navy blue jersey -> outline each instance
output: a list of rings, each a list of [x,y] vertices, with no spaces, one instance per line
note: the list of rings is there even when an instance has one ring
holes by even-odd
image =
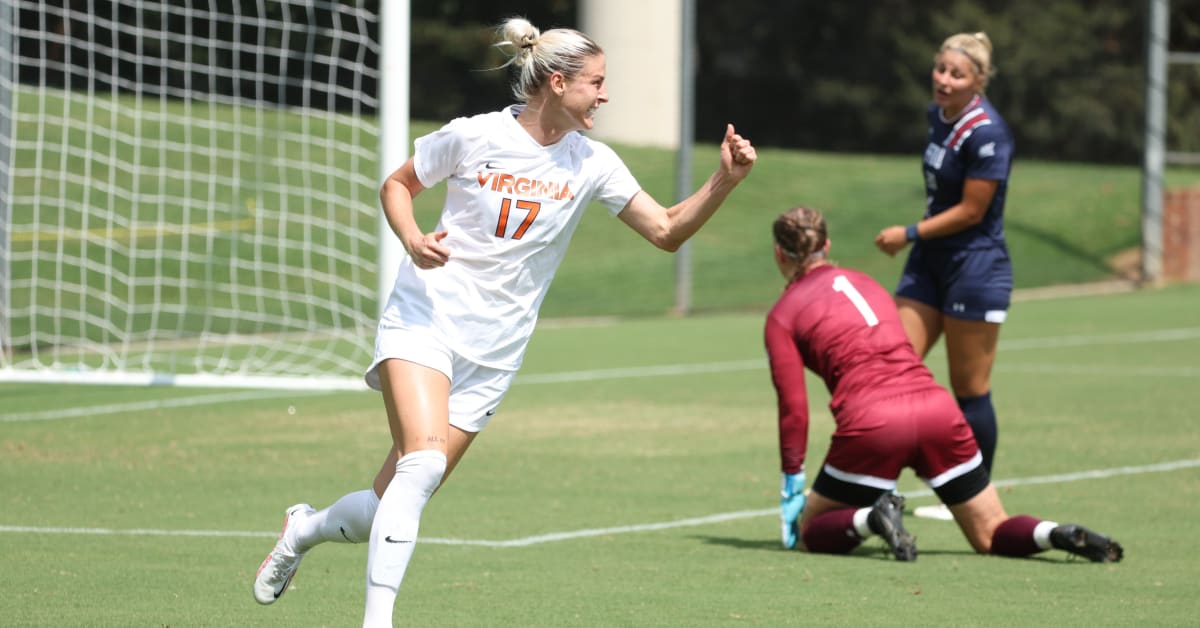
[[[1003,213],[1014,148],[1014,140],[1010,129],[990,102],[981,96],[976,96],[956,119],[948,121],[943,119],[941,110],[936,104],[929,107],[927,114],[929,124],[928,141],[924,154],[923,165],[927,202],[926,217],[936,215],[961,202],[966,178],[998,181],[998,187],[982,221],[968,229],[948,236],[923,240],[923,244],[940,247],[967,248],[984,248],[1004,245]]]

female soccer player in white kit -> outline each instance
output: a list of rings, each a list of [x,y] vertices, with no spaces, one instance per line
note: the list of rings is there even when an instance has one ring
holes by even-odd
[[[369,542],[364,626],[390,626],[397,593],[416,542],[421,510],[498,408],[519,367],[542,302],[583,211],[594,199],[657,247],[672,252],[702,227],[757,160],[754,147],[728,124],[720,150],[720,166],[697,193],[667,209],[642,190],[631,173],[612,149],[579,133],[592,128],[594,111],[606,101],[604,51],[586,35],[571,29],[540,31],[524,19],[513,18],[501,25],[498,46],[509,51],[517,70],[512,92],[519,103],[501,111],[456,120],[415,142],[415,154],[383,183],[380,197],[386,218],[408,253],[401,263],[395,287],[378,326],[375,359],[366,372],[366,383],[382,392],[393,442],[371,489],[348,494],[320,512],[303,503],[288,509],[280,538],[259,569],[253,589],[259,603],[270,604],[286,591],[303,555],[320,542]],[[425,234],[414,220],[412,198],[443,179],[447,182],[446,202],[436,230]]]

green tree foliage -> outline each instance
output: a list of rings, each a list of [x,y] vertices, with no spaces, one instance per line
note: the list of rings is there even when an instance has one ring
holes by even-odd
[[[761,145],[821,150],[878,153],[912,153],[921,151],[933,53],[944,38],[954,32],[986,31],[994,43],[996,74],[987,92],[1013,128],[1022,157],[1135,164],[1142,158],[1147,0],[946,0],[938,3],[909,0],[697,0],[697,129],[709,129],[731,120]],[[137,74],[144,85],[170,87],[185,83],[222,93],[259,94],[264,101],[342,109],[356,96],[373,101],[375,82],[345,86],[338,94],[309,92],[309,79],[336,75],[337,60],[374,61],[379,26],[353,10],[360,7],[376,13],[384,0],[285,1],[281,0],[217,0],[204,11],[163,11],[110,0],[67,0],[76,24],[48,4],[22,4],[17,16],[24,31],[18,43],[25,57],[46,56],[46,63],[20,68],[20,80],[74,88],[110,89]],[[542,28],[577,25],[577,0],[526,0],[517,4],[490,0],[424,0],[411,2],[411,116],[436,122],[497,108],[511,101],[503,57],[493,46],[495,25],[511,15],[523,15]],[[1200,153],[1200,64],[1171,64],[1168,74],[1168,150]],[[1200,54],[1200,0],[1170,0],[1170,51]],[[183,48],[176,40],[135,37],[137,24],[152,24],[177,33],[188,32],[230,42],[229,46]],[[189,56],[237,71],[193,76],[169,60]],[[90,27],[85,14],[103,18]],[[275,52],[265,44],[282,46],[286,52]],[[268,24],[289,23],[287,30]]]
[[[698,130],[733,121],[762,145],[834,151],[904,153],[919,152],[924,136],[924,111],[930,99],[929,73],[934,52],[946,36],[958,32],[985,31],[993,41],[996,73],[987,93],[1013,127],[1021,156],[1077,161],[1135,163],[1141,160],[1144,128],[1146,0],[952,0],[936,3],[907,0],[742,0],[697,0],[698,73],[696,86]],[[504,61],[492,47],[494,25],[515,12],[490,0],[443,0],[413,3],[412,110],[414,117],[438,121],[500,107],[510,101],[505,71],[488,71]],[[1170,68],[1168,107],[1168,150],[1200,152],[1200,65],[1173,64]],[[1170,50],[1200,54],[1200,0],[1170,0]],[[576,26],[576,5],[585,0],[530,0],[520,4],[520,13],[541,27]]]
[[[1168,75],[1168,134],[1167,145],[1169,150],[1200,155],[1200,63],[1170,65]],[[1200,56],[1200,0],[1173,0],[1172,5],[1170,34],[1171,50]]]
[[[945,37],[957,32],[985,31],[994,43],[994,64],[999,68],[987,92],[1014,129],[1020,154],[1071,160],[1129,162],[1140,160],[1143,122],[1145,4],[1106,0],[1068,2],[1037,0],[957,0],[935,4],[897,0],[797,3],[781,10],[771,2],[724,3],[717,0],[700,0],[702,68],[699,86],[701,123],[710,126],[719,117],[752,120],[754,135],[782,145],[818,149],[881,152],[918,151],[923,140],[925,107],[929,101],[929,72],[935,51]],[[1186,108],[1189,91],[1172,97],[1173,107]],[[1189,23],[1183,10],[1174,10],[1180,22]],[[1185,33],[1199,48],[1200,37]]]
[[[970,15],[977,4],[960,0],[954,4],[970,30],[984,30],[994,37],[995,57],[1001,73],[994,80],[994,98],[1014,128],[1020,150],[1025,154],[1053,156],[1075,160],[1139,161],[1144,115],[1144,17],[1139,7],[1130,3],[1097,2],[1071,3],[1019,0],[1009,3],[993,3],[993,10]],[[940,20],[943,31],[953,27],[951,20]]]
[[[507,59],[491,45],[495,42],[495,27],[507,17],[522,16],[541,28],[575,25],[575,3],[567,0],[545,0],[525,2],[519,11],[489,0],[443,0],[439,2],[412,2],[411,30],[410,111],[414,118],[441,121],[503,107],[511,102],[508,71],[498,69]]]

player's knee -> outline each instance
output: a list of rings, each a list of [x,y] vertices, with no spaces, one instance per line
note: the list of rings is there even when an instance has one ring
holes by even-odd
[[[440,483],[447,469],[447,458],[444,452],[436,450],[417,450],[403,456],[396,462],[396,476],[403,475],[410,483],[428,495],[431,495]]]
[[[991,550],[993,531],[966,530],[964,529],[964,533],[969,543],[977,554],[989,554]]]
[[[954,507],[955,517],[964,536],[975,552],[982,554],[990,554],[996,529],[1004,521],[1003,511],[996,512],[982,504],[977,502],[971,505]],[[981,501],[988,501],[985,496]]]
[[[953,368],[950,375],[951,388],[957,398],[972,398],[986,395],[990,390],[990,375],[986,372],[974,372],[963,369],[961,373]]]

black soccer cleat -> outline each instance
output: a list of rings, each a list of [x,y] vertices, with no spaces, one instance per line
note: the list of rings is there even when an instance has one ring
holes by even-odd
[[[917,556],[917,550],[914,537],[906,531],[902,524],[902,515],[905,502],[904,497],[888,492],[881,495],[872,507],[867,519],[868,527],[885,540],[898,561],[915,561]]]
[[[1094,562],[1119,562],[1123,557],[1123,547],[1114,540],[1076,524],[1064,524],[1056,527],[1050,532],[1050,541],[1054,547],[1085,558]]]

